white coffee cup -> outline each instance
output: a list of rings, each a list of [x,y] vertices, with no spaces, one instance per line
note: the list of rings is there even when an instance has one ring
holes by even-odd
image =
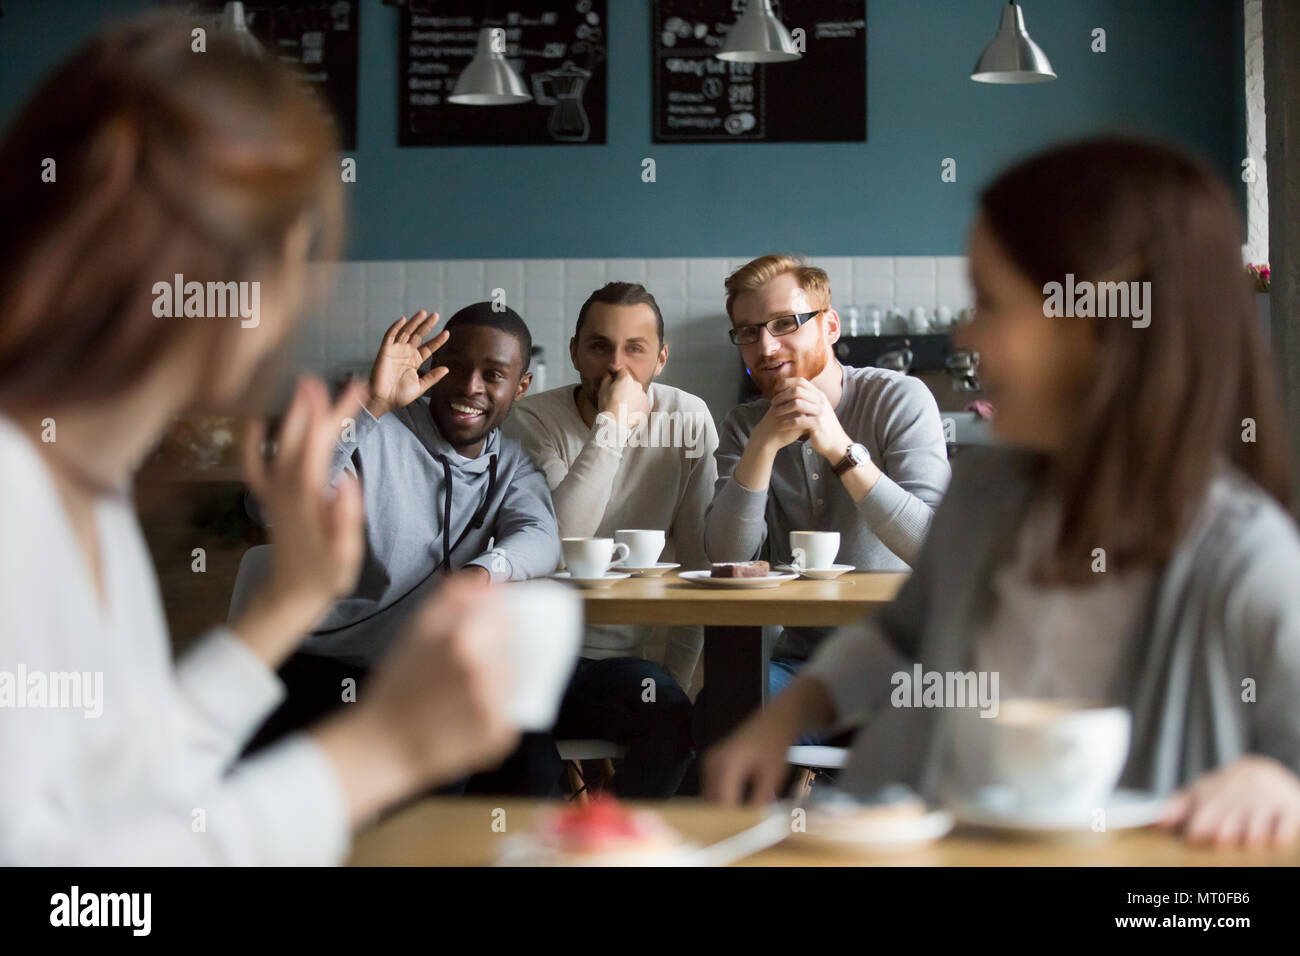
[[[583,631],[582,601],[576,590],[551,581],[534,580],[503,585],[492,593],[498,597],[511,625],[509,648],[512,673],[507,711],[512,721],[521,729],[527,731],[549,731],[557,718],[560,704],[580,650]]]
[[[616,543],[625,544],[629,550],[626,565],[632,568],[647,568],[656,565],[665,546],[666,536],[663,530],[641,530],[616,530],[614,537]]]
[[[840,546],[840,532],[793,531],[788,535],[792,556],[792,565],[800,569],[821,570],[831,568],[836,562]]]
[[[1019,807],[1027,811],[1042,810],[1078,814],[1082,817],[1103,806],[1117,784],[1130,749],[1131,715],[1127,708],[1091,702],[1018,698],[1000,702],[997,716],[985,721],[989,731],[988,768],[990,781],[1010,793]]]
[[[573,578],[602,578],[610,568],[625,563],[630,550],[627,544],[620,543],[616,544],[612,538],[586,537],[588,538],[561,538],[565,564]]]

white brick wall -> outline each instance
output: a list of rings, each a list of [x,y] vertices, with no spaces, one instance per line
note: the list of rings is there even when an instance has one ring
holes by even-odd
[[[317,269],[316,280],[324,301],[314,307],[299,336],[295,364],[331,377],[349,373],[366,374],[383,330],[398,317],[426,307],[448,316],[469,303],[490,299],[494,288],[504,289],[506,303],[521,313],[545,355],[547,388],[577,382],[568,355],[568,343],[579,308],[591,292],[608,281],[640,281],[654,294],[664,315],[670,355],[662,380],[702,396],[720,420],[735,400],[740,374],[736,351],[727,338],[723,286],[726,274],[750,260],[746,258],[454,260],[349,262]],[[964,257],[830,257],[813,260],[830,275],[834,306],[843,314],[847,305],[911,308],[946,306],[955,311],[971,304]]]

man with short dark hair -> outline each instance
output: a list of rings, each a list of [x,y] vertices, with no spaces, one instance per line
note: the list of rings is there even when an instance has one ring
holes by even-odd
[[[498,427],[529,386],[531,337],[519,314],[482,301],[456,312],[439,335],[426,343],[439,315],[422,311],[388,328],[371,370],[368,396],[353,428],[345,430],[334,450],[333,474],[353,473],[360,479],[364,500],[366,553],[355,594],[338,602],[281,670],[289,695],[253,741],[253,748],[310,723],[344,701],[350,679],[352,694],[400,630],[408,615],[447,573],[477,575],[484,585],[551,574],[560,560],[556,521],[545,479],[518,443],[502,436]],[[505,791],[554,796],[563,766],[546,735],[528,735],[503,773]],[[436,365],[420,374],[436,351]]]
[[[569,352],[581,384],[556,388],[518,403],[504,429],[523,443],[549,484],[563,537],[612,537],[617,530],[664,530],[667,545],[660,559],[691,569],[708,567],[703,548],[703,520],[715,479],[716,430],[706,404],[696,396],[656,381],[668,359],[661,314],[653,296],[640,283],[612,282],[593,293],[580,309]],[[555,729],[557,737],[607,739],[629,747],[613,787],[623,797],[667,798],[674,793],[693,754],[691,703],[687,694],[703,642],[701,627],[669,628],[663,667],[642,657],[652,630],[647,627],[590,626],[587,631],[577,671],[566,694]]]

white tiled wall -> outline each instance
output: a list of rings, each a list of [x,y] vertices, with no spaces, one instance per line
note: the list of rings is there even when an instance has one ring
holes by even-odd
[[[332,376],[352,372],[365,375],[384,330],[398,317],[426,307],[448,316],[465,305],[491,298],[493,289],[504,289],[506,303],[519,312],[528,324],[535,343],[545,349],[546,387],[577,382],[568,357],[568,344],[579,308],[591,292],[608,281],[641,281],[655,296],[664,315],[670,360],[661,380],[701,395],[719,420],[734,403],[740,381],[736,354],[728,339],[723,290],[724,277],[753,257],[740,258],[445,260],[350,262],[332,267],[332,278],[322,270],[319,287],[333,290],[316,310],[317,321],[304,324],[297,352],[298,365]],[[956,311],[970,304],[964,257],[829,257],[814,260],[830,277],[834,305],[842,314],[848,305],[912,308],[946,306]]]

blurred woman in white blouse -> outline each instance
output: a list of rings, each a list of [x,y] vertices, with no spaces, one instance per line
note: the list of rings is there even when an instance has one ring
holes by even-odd
[[[360,497],[354,482],[325,492],[328,455],[343,420],[359,406],[355,389],[332,404],[319,380],[301,380],[284,421],[275,462],[261,461],[259,428],[245,437],[245,472],[275,526],[274,566],[267,585],[229,627],[214,628],[174,665],[154,574],[130,499],[132,472],[181,412],[240,413],[257,401],[301,304],[305,262],[336,250],[340,219],[339,161],[331,122],[298,79],[273,61],[244,58],[227,39],[208,31],[206,52],[194,52],[188,25],[153,16],[115,29],[84,47],[33,97],[0,149],[0,383],[0,779],[0,864],[328,864],[344,858],[352,829],[395,801],[493,763],[509,751],[517,735],[504,718],[503,622],[475,601],[476,586],[453,579],[419,618],[360,700],[323,724],[245,761],[236,759],[246,739],[281,699],[275,669],[336,598],[352,591],[363,552]],[[158,316],[156,284],[182,281],[258,284],[257,316]]]

